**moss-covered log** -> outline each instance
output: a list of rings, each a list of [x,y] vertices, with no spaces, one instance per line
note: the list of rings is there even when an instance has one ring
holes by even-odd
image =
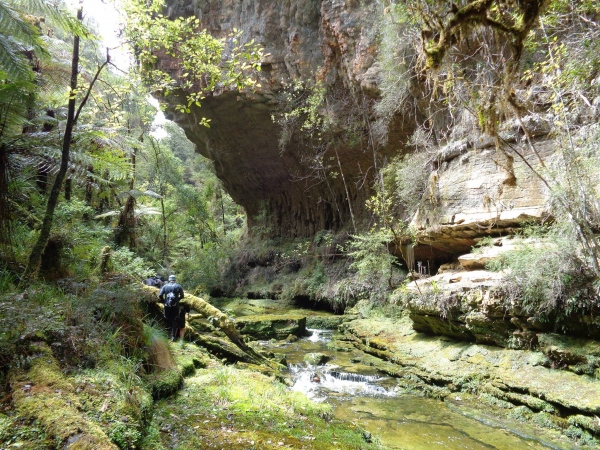
[[[30,350],[35,356],[31,361],[31,367],[27,370],[16,369],[11,372],[10,379],[13,388],[12,395],[12,400],[16,410],[21,418],[36,421],[42,427],[50,441],[54,443],[57,448],[82,449],[117,450],[118,448],[105,432],[109,430],[86,416],[82,397],[75,396],[75,387],[62,373],[56,360],[53,356],[50,348],[45,342],[32,343]]]
[[[277,364],[261,355],[248,346],[243,340],[243,338],[236,328],[234,322],[227,317],[224,313],[199,297],[186,293],[180,304],[186,305],[206,318],[215,326],[221,330],[234,344],[248,356],[249,362],[253,362],[259,364],[265,364],[274,368]],[[145,289],[158,294],[158,288],[143,285]]]

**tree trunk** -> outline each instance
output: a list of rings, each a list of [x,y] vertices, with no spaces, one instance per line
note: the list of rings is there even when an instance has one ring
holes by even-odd
[[[77,82],[79,59],[79,46],[80,38],[76,34],[74,37],[70,89],[70,96],[68,104],[68,111],[62,148],[60,168],[51,190],[46,209],[39,237],[31,252],[28,264],[22,277],[21,284],[26,284],[30,283],[36,279],[38,274],[41,262],[42,256],[48,242],[53,221],[54,212],[58,203],[59,195],[68,169],[69,155],[73,128],[75,123],[75,113],[76,99],[74,93],[77,88]],[[82,7],[77,10],[77,19],[82,22]]]
[[[72,179],[70,178],[68,178],[65,183],[65,185],[64,196],[66,201],[71,201],[72,191]]]
[[[167,236],[166,219],[164,201],[164,195],[161,191],[161,197],[160,202],[161,200],[162,220],[163,233],[162,252],[162,260],[163,266],[167,267],[166,266],[167,250]]]

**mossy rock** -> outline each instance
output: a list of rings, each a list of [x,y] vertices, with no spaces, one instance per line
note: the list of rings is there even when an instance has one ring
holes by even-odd
[[[194,374],[196,370],[196,366],[193,358],[185,357],[176,358],[177,365],[181,368],[182,376],[186,377],[190,376]]]
[[[170,345],[170,349],[175,359],[177,365],[181,367],[184,376],[194,375],[195,369],[205,368],[210,360],[210,356],[204,348],[200,347],[192,342],[181,342],[175,343]],[[197,336],[197,332],[192,332],[193,336]]]
[[[215,336],[196,333],[190,333],[194,343],[206,349],[206,351],[220,359],[230,363],[243,362],[252,362],[251,358],[238,347],[228,340]]]
[[[199,314],[188,314],[188,325],[194,328],[197,332],[202,333],[213,333],[217,331],[217,329],[203,316]]]
[[[354,350],[354,345],[348,342],[338,340],[334,340],[329,342],[326,344],[327,349],[331,351],[342,352],[350,352]]]
[[[576,372],[588,373],[593,374],[596,368],[600,367],[600,343],[596,341],[572,338],[566,336],[554,334],[540,334],[538,338],[539,346],[542,352],[551,360],[560,365],[570,366]]]
[[[340,315],[336,316],[332,315],[326,316],[307,316],[306,321],[306,327],[313,329],[323,329],[334,330],[338,328],[341,324],[348,321],[355,320],[358,316],[350,315]]]
[[[569,424],[583,428],[587,429],[588,431],[597,436],[600,436],[600,422],[596,416],[593,417],[581,415],[575,415],[568,418]]]
[[[329,358],[327,355],[320,353],[308,353],[304,356],[303,360],[309,364],[312,365],[318,365],[323,364],[329,360]]]
[[[275,339],[284,339],[291,334],[298,336],[304,336],[306,333],[306,317],[299,315],[262,315],[260,316],[247,316],[236,319],[235,325],[238,331],[253,338],[262,340]]]
[[[181,368],[177,368],[173,369],[169,369],[156,372],[146,376],[145,380],[148,384],[152,393],[152,397],[156,400],[167,397],[174,394],[179,390],[180,390],[183,384],[183,374]]]

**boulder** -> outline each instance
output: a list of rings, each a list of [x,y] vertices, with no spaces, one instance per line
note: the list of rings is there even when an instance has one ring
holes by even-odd
[[[329,360],[329,358],[327,355],[320,353],[309,353],[305,355],[304,356],[303,360],[307,363],[314,366],[318,365],[323,364]]]

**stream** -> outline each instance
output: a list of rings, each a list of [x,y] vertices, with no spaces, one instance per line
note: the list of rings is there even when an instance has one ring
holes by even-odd
[[[360,362],[366,354],[344,341],[332,330],[308,329],[310,335],[290,343],[282,341],[262,341],[261,345],[267,350],[286,356],[291,380],[291,389],[302,392],[315,401],[330,403],[334,408],[334,416],[358,425],[388,448],[408,450],[443,449],[536,449],[563,448],[541,440],[531,430],[523,431],[525,426],[515,421],[510,423],[485,416],[485,412],[476,418],[472,418],[443,401],[409,394],[397,385],[396,379],[382,374],[373,368]],[[311,353],[325,354],[326,361],[313,365],[305,362],[305,356]],[[246,315],[239,309],[236,314]],[[315,312],[303,311],[311,316]]]

